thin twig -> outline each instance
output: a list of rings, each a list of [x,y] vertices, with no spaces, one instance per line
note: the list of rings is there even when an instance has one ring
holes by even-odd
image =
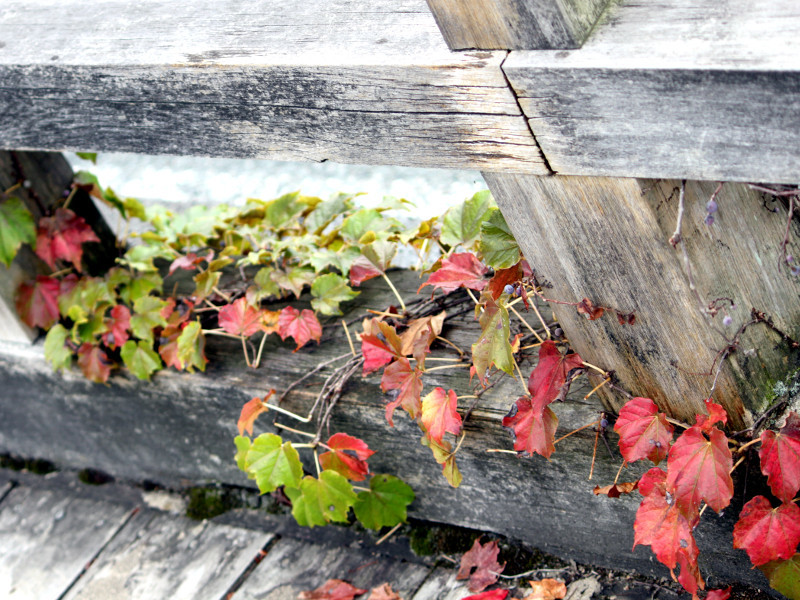
[[[543,343],[543,339],[532,327],[512,305],[507,305],[514,314],[529,330],[539,341],[541,343]]]
[[[590,423],[568,433],[554,441],[554,445],[571,436],[585,429],[599,424],[599,420]]]
[[[272,424],[278,428],[300,435],[307,437],[313,438],[314,434],[296,429],[285,425],[281,423],[276,422]]]
[[[379,545],[388,539],[401,527],[402,523],[399,523],[396,525],[388,532],[378,540],[376,541],[376,545]]]
[[[352,355],[356,357],[357,354],[352,341],[346,321],[342,318],[342,323],[351,351]]]
[[[457,346],[457,345],[443,337],[436,335],[435,339],[440,341],[450,346],[456,350],[461,356],[463,356],[467,353]]]
[[[461,363],[457,364],[451,364],[434,367],[431,368],[427,368],[423,371],[426,373],[441,370],[445,370],[455,368],[461,368],[470,367],[470,364],[464,364]]]
[[[614,480],[613,485],[616,485],[617,482],[623,469],[626,465],[628,461],[623,460],[617,473]]]
[[[406,306],[401,296],[390,279],[385,273],[381,273],[382,276],[399,302],[403,313],[407,312]]]
[[[594,387],[588,394],[584,396],[584,400],[587,400],[599,389],[610,382],[610,378],[608,377],[607,377],[599,384]]]

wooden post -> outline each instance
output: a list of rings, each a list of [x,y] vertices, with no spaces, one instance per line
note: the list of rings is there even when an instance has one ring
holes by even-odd
[[[681,243],[675,249],[668,243],[676,228],[680,181],[549,176],[483,174],[524,253],[539,278],[553,285],[544,291],[549,298],[574,302],[588,297],[593,303],[636,314],[635,325],[621,325],[613,312],[590,322],[569,305],[552,306],[573,347],[587,361],[615,372],[622,387],[637,396],[649,396],[674,417],[691,422],[699,414],[717,376],[713,398],[727,409],[733,428],[740,428],[751,422],[752,414],[763,411],[772,384],[798,365],[797,351],[789,352],[789,343],[764,323],[751,324],[740,337],[736,331],[751,319],[751,308],[772,318],[776,327],[796,339],[800,317],[800,282],[779,259],[787,223],[787,208],[742,184],[725,184],[716,199],[719,208],[712,226],[705,225],[706,205],[718,184],[694,181],[687,183],[682,233],[692,277],[688,276]],[[614,409],[621,405],[622,396],[606,392],[605,401]],[[721,298],[716,305],[722,309],[715,317],[708,316],[708,303]],[[789,232],[796,240],[800,230],[795,219]],[[729,327],[722,324],[726,313],[732,318]]]
[[[582,45],[610,0],[426,0],[443,35],[451,50],[482,49],[535,50],[540,49],[578,48]]]

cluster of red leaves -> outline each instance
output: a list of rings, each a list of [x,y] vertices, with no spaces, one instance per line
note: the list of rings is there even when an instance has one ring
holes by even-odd
[[[321,338],[322,328],[314,312],[308,309],[300,311],[291,306],[286,307],[280,311],[271,311],[253,307],[246,298],[242,297],[221,308],[218,315],[218,322],[221,328],[231,335],[247,338],[260,331],[267,335],[273,332],[277,332],[283,341],[291,336],[297,344],[296,351],[312,340],[319,342]]]
[[[38,225],[36,247],[36,254],[53,269],[55,269],[57,259],[72,263],[79,273],[82,269],[81,263],[83,252],[82,243],[87,242],[99,242],[99,239],[91,228],[82,217],[77,216],[73,211],[65,208],[57,208],[53,216],[40,218]]]
[[[554,450],[554,442],[558,419],[549,406],[562,392],[571,371],[583,368],[583,362],[579,355],[574,353],[562,355],[554,342],[547,340],[540,347],[538,364],[529,376],[528,389],[530,395],[519,398],[502,421],[503,426],[510,429],[514,437],[514,449],[529,454],[537,453],[548,458]]]

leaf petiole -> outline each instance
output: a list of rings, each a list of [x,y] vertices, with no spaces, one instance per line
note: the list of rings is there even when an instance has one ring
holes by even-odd
[[[761,443],[761,439],[759,436],[758,438],[754,438],[754,439],[739,447],[736,451],[739,453],[741,453],[749,447],[757,443]]]
[[[543,343],[543,339],[511,304],[507,305],[507,306],[514,314],[541,343]],[[545,329],[547,332],[549,338],[549,331],[545,325]]]
[[[317,473],[317,477],[320,477],[321,473],[321,469],[317,450],[315,448],[313,453],[315,462],[315,465]]]
[[[306,423],[310,422],[311,417],[302,417],[292,412],[275,405],[264,402],[262,405],[268,408],[291,417],[301,422]]]
[[[392,291],[399,302],[403,313],[406,313],[407,311],[405,304],[402,298],[397,290],[385,272],[380,274],[388,285]]]
[[[426,373],[435,371],[439,370],[443,370],[457,368],[469,367],[472,365],[459,363],[460,364],[452,364],[439,366],[430,368],[426,368],[423,372]]]
[[[342,319],[342,323],[348,342],[352,355],[355,357],[357,354],[355,350],[346,320]]]
[[[275,422],[274,425],[276,427],[293,433],[311,438],[315,438],[315,434],[310,433],[299,430],[285,425],[277,422]]]
[[[554,441],[554,445],[571,436],[587,428],[598,425],[600,423],[600,419],[595,421],[581,427],[568,433]]]

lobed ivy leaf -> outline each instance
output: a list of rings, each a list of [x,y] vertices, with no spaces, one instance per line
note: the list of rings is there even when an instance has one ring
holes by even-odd
[[[648,398],[637,397],[628,401],[620,410],[614,429],[620,435],[619,447],[625,461],[632,462],[646,457],[656,465],[667,457],[671,443],[674,429],[667,421],[665,413],[660,413],[654,402]]]
[[[204,299],[212,295],[214,292],[221,278],[221,272],[208,269],[199,273],[193,277],[196,285],[194,294],[196,302],[200,303]]]
[[[462,419],[457,410],[457,394],[452,390],[445,391],[442,387],[437,387],[424,398],[422,399],[421,422],[429,437],[437,443],[441,443],[446,432],[457,436],[461,432]]]
[[[134,336],[152,345],[154,338],[154,329],[158,327],[166,327],[167,323],[166,319],[161,312],[168,306],[167,302],[153,296],[145,296],[134,299],[133,306],[133,314],[130,319],[130,327]]]
[[[519,262],[510,267],[503,269],[497,269],[488,284],[488,289],[491,294],[493,299],[497,300],[505,291],[506,286],[519,283],[523,278],[533,274],[526,260],[520,260]],[[527,297],[523,295],[523,300]],[[524,300],[526,304],[527,308],[527,301]]]
[[[8,268],[15,257],[21,245],[25,243],[34,246],[36,241],[36,229],[33,217],[21,199],[16,197],[10,197],[0,204],[0,261]]]
[[[305,225],[308,231],[316,235],[320,235],[325,228],[339,216],[351,210],[352,206],[352,200],[356,195],[350,194],[338,193],[326,201],[319,203],[307,217],[305,221]]]
[[[255,479],[261,493],[263,494],[271,492],[283,485],[288,489],[299,487],[303,471],[297,450],[289,442],[285,442],[277,435],[268,433],[259,435],[252,443],[245,460],[245,471]]]
[[[253,434],[253,426],[255,421],[259,415],[268,412],[269,408],[265,404],[270,397],[276,392],[272,389],[262,398],[255,397],[243,405],[237,425],[240,435],[243,435],[246,430],[251,437]]]
[[[44,344],[44,356],[47,361],[51,363],[55,371],[64,370],[68,369],[72,363],[73,352],[67,345],[68,330],[60,323],[56,323],[48,332]]]
[[[361,255],[353,261],[350,267],[350,279],[351,285],[359,286],[365,281],[384,274],[389,267],[393,259],[397,252],[397,244],[382,240],[378,240],[361,247]]]
[[[411,320],[407,324],[407,328],[399,336],[402,343],[400,351],[402,355],[407,356],[413,354],[417,360],[424,359],[424,354],[417,356],[419,354],[414,350],[421,338],[424,338],[423,344],[427,349],[436,337],[441,334],[444,321],[447,317],[446,312],[442,311],[436,315]]]
[[[363,481],[369,472],[369,468],[366,461],[374,453],[363,440],[343,433],[336,433],[329,438],[326,445],[330,450],[319,455],[319,462],[324,470],[332,470],[337,472],[347,479],[353,481]]]
[[[753,498],[745,504],[734,527],[733,540],[733,547],[745,550],[754,566],[759,566],[774,560],[792,558],[800,540],[800,507],[790,501],[783,503],[774,509],[768,499],[760,495]]]
[[[534,400],[539,403],[548,404],[558,397],[570,371],[583,367],[583,361],[577,353],[562,355],[559,351],[555,343],[550,340],[545,340],[540,347],[537,365],[529,377],[528,386],[529,391]]]
[[[313,590],[300,592],[298,596],[298,600],[354,600],[355,597],[367,592],[366,589],[357,588],[344,581],[336,579],[330,579],[321,586]]]
[[[471,252],[449,255],[443,259],[440,267],[430,275],[427,281],[420,286],[419,291],[426,286],[433,285],[434,289],[439,288],[446,294],[462,287],[479,291],[483,289],[489,283],[483,276],[489,271]]]
[[[82,243],[87,242],[96,242],[100,241],[92,229],[83,218],[76,215],[73,211],[63,208],[57,208],[53,217],[42,217],[39,221],[37,232],[36,249],[36,254],[52,268],[56,267],[56,260],[64,260],[74,265],[78,272],[82,270],[81,261],[83,252]]]
[[[773,494],[784,503],[792,500],[800,488],[800,417],[792,410],[787,417],[784,425],[778,433],[771,431],[765,431],[761,437],[762,442],[759,454],[762,473],[767,477],[767,481]]]
[[[299,525],[312,527],[316,525],[325,525],[331,521],[340,522],[346,522],[349,510],[354,504],[357,498],[351,484],[341,475],[334,471],[323,471],[317,480],[310,476],[304,477],[298,487],[286,487],[285,492],[292,502],[292,513]]]
[[[272,272],[271,276],[273,280],[281,289],[289,291],[295,294],[295,297],[299,299],[305,286],[312,284],[316,277],[315,273],[312,269],[304,267],[291,267],[287,270],[276,270]]]
[[[491,194],[487,189],[476,193],[460,205],[450,208],[445,214],[443,218],[440,241],[447,246],[461,245],[466,248],[472,247],[480,235],[481,231],[481,226],[494,203]]]
[[[462,480],[462,477],[456,463],[456,455],[453,451],[452,443],[445,441],[438,442],[432,439],[426,432],[421,439],[421,444],[431,449],[435,460],[442,465],[443,475],[452,487],[458,488]]]
[[[117,304],[112,307],[104,323],[106,330],[102,337],[103,341],[109,348],[114,349],[122,346],[129,340],[130,321],[131,315],[130,311],[125,305]]]
[[[555,434],[558,423],[558,418],[548,406],[540,400],[534,400],[526,396],[518,399],[509,412],[502,420],[502,426],[511,430],[514,441],[514,449],[519,452],[524,452],[530,455],[536,453],[548,458],[554,451]]]
[[[727,414],[722,406],[714,402],[711,398],[707,398],[704,402],[707,410],[709,411],[709,415],[701,414],[696,415],[696,425],[706,434],[710,433],[717,423],[726,424],[727,422]]]
[[[288,337],[292,337],[295,341],[297,345],[295,352],[313,339],[319,343],[322,332],[322,328],[313,311],[305,309],[301,312],[290,306],[288,306],[280,311],[278,323],[278,333],[283,341]]]
[[[135,277],[132,277],[130,272],[121,269],[112,274],[117,275],[116,280],[108,280],[111,287],[120,287],[119,296],[124,302],[130,306],[138,298],[147,296],[152,292],[158,294],[162,293],[163,287],[163,280],[157,272],[151,273],[137,273]]]
[[[129,340],[123,346],[121,350],[121,356],[126,367],[139,379],[148,380],[152,374],[162,368],[162,362],[160,357],[153,349],[150,342],[142,341],[137,342],[133,340]]]
[[[234,459],[237,464],[237,466],[241,471],[246,472],[246,459],[251,447],[252,443],[250,438],[240,434],[234,438],[234,443],[236,447],[236,451]],[[249,478],[253,479],[255,478],[252,474],[248,474]]]
[[[488,216],[481,225],[481,234],[479,249],[484,262],[495,269],[509,268],[520,261],[521,255],[518,245],[505,220],[499,209],[495,208],[490,210]]]
[[[381,474],[371,477],[369,491],[360,491],[354,505],[354,512],[358,520],[366,527],[377,531],[383,527],[392,527],[407,520],[407,507],[414,500],[415,495],[411,487],[397,477],[385,474]]]
[[[470,592],[480,592],[498,580],[498,574],[502,573],[506,563],[500,564],[497,560],[499,553],[499,548],[496,541],[492,541],[485,544],[480,544],[480,538],[476,538],[470,550],[462,556],[456,578],[458,580],[469,579],[468,588]]]
[[[329,273],[316,278],[311,287],[311,294],[313,298],[311,303],[314,310],[324,315],[341,315],[342,312],[339,305],[356,297],[360,292],[354,291],[349,287],[345,278],[335,273]]]
[[[177,339],[177,357],[184,369],[191,373],[196,368],[204,372],[207,364],[207,359],[204,353],[205,347],[205,337],[202,331],[201,324],[197,321],[192,321],[184,326],[180,334]]]
[[[510,331],[510,326],[508,310],[502,302],[497,303],[489,295],[483,295],[483,311],[480,316],[479,321],[481,333],[476,343],[472,344],[472,357],[475,370],[481,383],[485,386],[489,370],[492,365],[513,376],[514,362],[511,345],[509,341]]]
[[[105,383],[110,375],[112,363],[105,352],[99,346],[88,343],[83,343],[78,350],[78,365],[86,378],[93,382],[100,383]]]
[[[385,368],[381,381],[381,389],[385,392],[396,390],[396,396],[385,408],[386,421],[394,428],[393,417],[394,410],[398,407],[402,407],[415,421],[422,409],[421,394],[423,388],[422,371],[416,367],[412,368],[409,360],[405,358],[399,358]]]
[[[363,321],[363,331],[360,335],[362,353],[364,358],[363,375],[365,376],[399,358],[403,358],[401,353],[402,343],[395,330],[391,325],[374,318]]]
[[[221,308],[218,315],[218,324],[229,334],[238,336],[249,337],[262,329],[262,315],[261,311],[254,308],[247,302],[246,298],[242,297]]]
[[[60,282],[55,278],[39,275],[34,282],[23,283],[18,290],[15,305],[18,313],[24,323],[31,327],[40,327],[46,329],[53,325],[59,318],[59,308]]]

